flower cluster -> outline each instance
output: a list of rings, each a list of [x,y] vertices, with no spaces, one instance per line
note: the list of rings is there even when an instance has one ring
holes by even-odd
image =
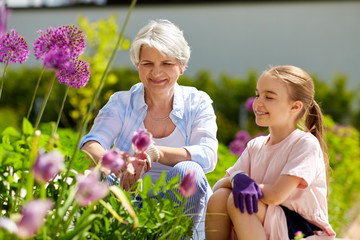
[[[248,132],[243,130],[241,131],[240,131],[236,134],[236,138],[230,143],[230,151],[235,155],[240,156],[245,149],[246,147],[246,145],[251,138]]]
[[[248,111],[252,112],[253,110],[253,105],[255,98],[253,97],[251,97],[247,99],[245,103],[245,107]]]
[[[64,68],[59,69],[57,76],[60,83],[64,83],[67,85],[77,89],[86,85],[90,77],[90,72],[89,63],[85,61],[77,59],[77,60],[69,62],[68,61],[68,65]]]
[[[74,88],[79,88],[86,85],[90,77],[90,72],[89,65],[87,62],[77,59],[84,51],[85,47],[85,34],[74,25],[66,25],[55,28],[48,28],[45,34],[42,30],[38,31],[39,37],[33,44],[35,57],[42,60],[45,68],[52,68],[56,70],[58,79],[61,84],[63,83]]]
[[[5,34],[0,37],[0,62],[7,62],[10,64],[20,62],[18,63],[22,63],[26,61],[30,52],[27,43],[24,38],[17,33],[13,28],[10,32]]]
[[[0,36],[4,35],[6,33],[7,29],[7,24],[8,18],[10,14],[10,10],[6,8],[5,4],[5,0],[0,0]]]

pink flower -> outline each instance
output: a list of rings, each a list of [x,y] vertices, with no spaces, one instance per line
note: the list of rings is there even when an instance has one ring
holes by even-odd
[[[142,152],[146,151],[147,147],[151,144],[152,140],[152,136],[148,131],[144,129],[140,129],[140,130],[135,131],[132,139],[132,142],[134,149],[135,152]]]
[[[243,130],[242,130],[238,132],[237,131],[236,138],[237,139],[238,139],[247,143],[251,138],[248,132]]]
[[[1,0],[0,1],[0,36],[4,35],[7,31],[7,30],[8,19],[10,15],[10,11],[7,7],[6,9],[5,1]]]
[[[250,97],[246,100],[245,104],[245,108],[249,111],[253,111],[253,103],[255,99],[254,97]]]
[[[52,209],[53,205],[51,201],[47,199],[48,200],[33,200],[33,201],[26,204],[23,208],[21,212],[22,216],[21,220],[17,223],[18,232],[15,234],[20,238],[29,238],[37,233],[39,228],[43,225],[47,212]]]
[[[303,239],[304,235],[305,236],[302,232],[303,231],[297,231],[295,234],[294,238],[295,240],[299,240]]]
[[[90,72],[89,63],[85,61],[77,59],[69,61],[68,61],[66,65],[65,64],[60,67],[59,70],[57,74],[58,79],[61,84],[63,83],[74,88],[79,88],[85,86],[89,80],[90,76]]]
[[[54,150],[48,153],[45,153],[42,151],[39,152],[35,163],[32,168],[35,180],[39,183],[44,183],[49,181],[55,178],[55,177],[59,172],[65,168],[64,162],[64,158],[62,154],[58,151]]]
[[[248,142],[251,138],[248,132],[243,130],[240,130],[236,135],[236,136],[235,140],[232,141],[229,146],[231,153],[235,155],[240,156],[245,149]]]
[[[52,49],[56,46],[61,49],[65,47],[70,49],[70,58],[76,58],[82,54],[85,48],[85,41],[86,35],[74,25],[66,25],[55,28],[48,28],[45,34],[42,30],[38,31],[39,36],[37,40],[33,43],[34,49],[34,54],[37,59],[42,59]]]
[[[180,192],[184,197],[188,197],[193,195],[197,191],[196,180],[196,174],[195,170],[191,169],[190,168],[187,172],[187,173],[183,179],[180,186]]]
[[[61,47],[55,46],[53,46],[42,58],[45,68],[52,68],[57,69],[70,67],[69,66],[70,63],[68,62],[72,60],[70,53],[70,48],[66,46]]]
[[[105,153],[102,157],[101,161],[101,165],[105,168],[111,171],[111,172],[115,172],[119,171],[123,168],[125,164],[124,160],[120,154],[119,153],[119,152],[113,149],[111,149]]]
[[[11,32],[1,36],[0,39],[0,62],[9,62],[9,64],[20,62],[18,63],[22,63],[26,61],[30,52],[28,48],[28,46],[25,40],[22,36],[18,35],[14,29],[12,29]]]
[[[246,147],[246,142],[243,141],[238,139],[236,139],[232,141],[229,146],[231,153],[235,155],[240,156],[245,149]]]
[[[75,198],[77,202],[78,202],[80,206],[87,206],[94,202],[99,200],[105,197],[108,193],[108,184],[99,182],[100,178],[100,174],[98,171],[94,170],[91,173],[86,176],[81,174],[77,176],[78,188],[76,192]]]

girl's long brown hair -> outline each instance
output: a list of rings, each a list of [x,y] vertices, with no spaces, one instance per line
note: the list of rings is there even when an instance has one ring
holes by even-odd
[[[327,152],[327,148],[324,137],[323,115],[320,107],[314,99],[315,90],[313,80],[305,71],[300,68],[294,66],[288,65],[279,66],[271,67],[267,72],[283,80],[287,83],[289,92],[289,96],[291,100],[296,101],[300,101],[303,103],[303,107],[299,114],[297,118],[297,124],[305,117],[305,123],[304,130],[312,133],[318,140],[320,144],[323,153],[326,172],[327,179],[328,179],[329,161]]]

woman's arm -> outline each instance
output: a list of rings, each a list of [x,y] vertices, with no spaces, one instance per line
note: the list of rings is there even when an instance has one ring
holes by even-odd
[[[192,95],[193,101],[186,107],[190,109],[192,119],[190,132],[187,133],[189,138],[189,146],[185,146],[186,150],[188,151],[191,156],[191,160],[196,162],[204,169],[205,173],[210,172],[214,170],[217,162],[217,158],[218,142],[216,137],[217,131],[216,116],[212,105],[212,101],[210,97],[204,92],[199,91]]]
[[[92,155],[87,157],[91,160],[91,164],[93,165],[93,160],[92,162],[91,157],[98,163],[100,159],[103,155],[105,153],[105,149],[96,141],[92,140],[85,142],[84,144],[81,148],[81,150],[83,150]]]
[[[157,146],[160,156],[159,163],[161,163],[168,166],[173,166],[182,161],[184,161],[191,160],[191,156],[188,151],[184,148],[178,148],[161,146]]]
[[[296,189],[302,180],[303,179],[295,176],[285,175],[281,175],[274,184],[259,184],[263,194],[263,199],[259,199],[266,204],[271,205],[279,205],[285,201],[290,195],[293,191],[295,189]]]

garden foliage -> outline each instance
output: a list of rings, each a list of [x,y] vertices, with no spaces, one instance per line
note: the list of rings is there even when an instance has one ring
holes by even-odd
[[[0,118],[0,207],[3,215],[13,220],[18,219],[23,204],[32,199],[45,196],[58,204],[58,208],[49,212],[46,223],[39,231],[36,239],[82,239],[86,237],[97,239],[129,238],[134,239],[158,239],[165,238],[176,239],[183,235],[191,236],[191,222],[188,217],[182,214],[182,206],[164,198],[156,197],[160,191],[175,191],[180,201],[178,178],[166,184],[163,177],[155,186],[146,178],[138,183],[135,193],[123,192],[125,199],[136,212],[136,219],[124,206],[122,200],[113,193],[86,207],[81,207],[75,202],[76,176],[89,168],[89,161],[82,152],[76,155],[71,165],[66,178],[69,184],[64,185],[64,179],[60,177],[44,185],[35,182],[31,173],[32,164],[36,157],[37,149],[42,147],[46,151],[59,150],[65,158],[65,167],[69,168],[69,162],[72,157],[79,134],[76,130],[82,124],[95,91],[97,90],[111,55],[119,29],[115,15],[91,24],[85,17],[79,17],[79,24],[86,34],[89,47],[82,56],[90,63],[91,79],[85,88],[70,91],[61,116],[60,127],[54,134],[55,124],[50,122],[55,121],[61,111],[61,101],[67,89],[61,84],[54,85],[40,128],[42,134],[36,138],[35,129],[32,124],[40,110],[40,104],[47,91],[47,84],[40,85],[34,107],[29,119],[25,118],[32,93],[29,89],[33,89],[42,69],[25,67],[7,69],[6,81],[1,98],[0,115],[8,118]],[[332,83],[326,83],[313,75],[316,88],[316,98],[326,115],[326,138],[331,166],[329,192],[329,212],[330,222],[339,235],[354,216],[350,214],[360,200],[359,190],[360,186],[360,163],[359,122],[360,110],[354,108],[356,99],[355,90],[346,89],[346,76],[336,76]],[[215,79],[209,71],[203,70],[193,77],[183,75],[179,81],[180,84],[193,86],[208,93],[213,100],[214,109],[217,116],[219,147],[217,168],[206,176],[211,186],[225,174],[225,170],[236,162],[237,156],[230,153],[228,145],[236,138],[236,133],[245,129],[252,138],[260,133],[264,133],[264,129],[255,126],[253,114],[245,109],[244,103],[254,95],[257,77],[261,74],[251,70],[246,77],[234,77],[224,74]],[[95,116],[100,107],[104,105],[113,92],[127,89],[140,80],[134,68],[118,67],[113,68],[105,78],[106,84],[100,89],[101,93],[95,104],[90,120]],[[10,231],[0,230],[0,239],[14,238]],[[45,71],[42,76],[42,82],[49,82],[53,74],[49,71]],[[123,39],[120,50],[127,50],[129,46],[129,39]],[[139,194],[143,199],[142,208],[133,196]],[[65,186],[63,199],[58,199],[61,186]],[[147,194],[153,187],[155,197],[151,197]]]

